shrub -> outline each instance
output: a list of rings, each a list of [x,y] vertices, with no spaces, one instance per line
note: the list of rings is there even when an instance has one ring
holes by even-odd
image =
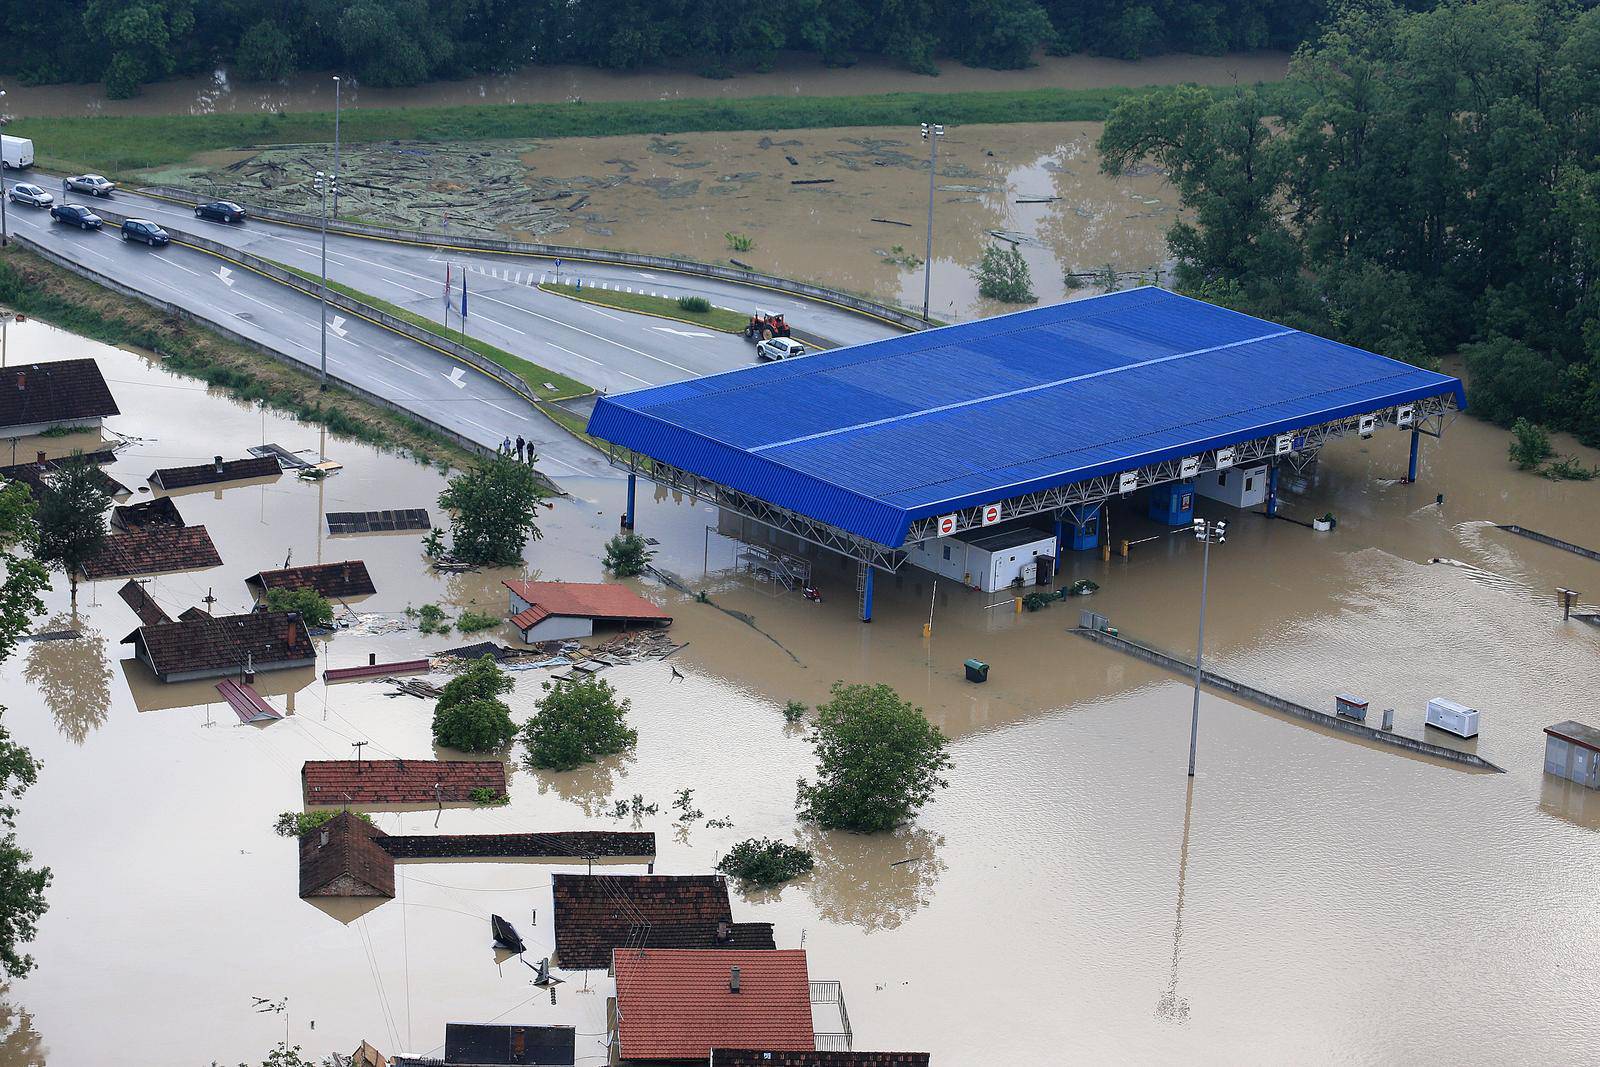
[[[718,871],[754,885],[765,886],[779,884],[811,871],[814,864],[813,855],[809,850],[777,840],[751,838],[734,845],[716,865]]]
[[[297,837],[310,830],[321,827],[334,818],[340,812],[324,810],[304,812],[286,811],[280,814],[274,825],[275,833],[285,837]],[[369,824],[372,820],[368,814],[356,811],[355,816]]]
[[[474,787],[469,794],[471,801],[476,804],[490,806],[503,806],[509,804],[510,800],[509,796],[489,787]]]
[[[782,710],[785,721],[789,723],[798,723],[803,719],[808,709],[805,704],[791,699],[785,705]]]
[[[268,610],[276,612],[298,612],[309,627],[332,627],[333,613],[331,603],[314,589],[279,589],[268,590],[264,600]]]
[[[1542,476],[1551,480],[1565,480],[1590,481],[1600,476],[1600,466],[1594,467],[1585,466],[1580,460],[1572,456],[1566,456],[1548,464],[1539,472]]]
[[[630,703],[627,699],[619,700],[610,684],[602,679],[592,677],[557,685],[547,682],[537,712],[524,726],[522,737],[528,763],[535,768],[570,770],[584,763],[632,748],[638,736],[625,722]]]
[[[984,297],[1010,303],[1034,303],[1037,299],[1031,287],[1031,273],[1018,248],[989,245],[984,251],[974,274],[979,283],[979,293]]]
[[[697,314],[704,314],[710,312],[712,305],[708,299],[700,296],[687,295],[678,298],[677,303],[679,308],[684,311]]]
[[[799,781],[796,805],[802,817],[816,821],[820,826],[868,832],[888,830],[906,821],[940,789],[948,784],[940,775],[950,764],[944,735],[927,720],[921,709],[903,700],[887,685],[846,685],[836,682],[831,690],[832,699],[816,708],[816,729],[811,739],[818,757],[817,782]]]
[[[497,616],[479,613],[472,611],[465,611],[457,619],[455,625],[457,630],[464,634],[474,633],[497,627],[503,621]]]
[[[655,554],[641,537],[629,530],[614,535],[606,544],[603,566],[616,577],[632,577],[643,573]]]
[[[1553,454],[1550,438],[1545,428],[1519,416],[1511,427],[1513,438],[1508,449],[1509,458],[1522,470],[1533,470]]]
[[[730,250],[738,252],[751,252],[755,246],[754,240],[746,235],[726,231],[725,238]]]
[[[496,697],[513,688],[514,682],[501,671],[491,656],[485,655],[446,685],[434,711],[432,727],[435,743],[464,752],[484,752],[496,750],[510,742],[517,732],[508,706]]]
[[[427,634],[445,634],[451,631],[451,623],[440,606],[431,603],[423,605],[421,609],[414,609],[409,606],[404,610],[407,617],[417,619],[420,632]]]

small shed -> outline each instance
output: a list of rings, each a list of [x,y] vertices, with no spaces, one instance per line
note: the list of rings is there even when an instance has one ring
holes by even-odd
[[[1204,473],[1198,476],[1194,484],[1194,490],[1200,496],[1216,500],[1240,509],[1246,509],[1265,503],[1267,490],[1268,470],[1266,463],[1244,467],[1238,467]]]
[[[1600,730],[1579,722],[1567,720],[1545,728],[1546,740],[1544,771],[1593,789],[1600,789]]]
[[[0,384],[0,429],[7,438],[29,437],[54,428],[89,430],[101,428],[103,417],[120,414],[119,409],[95,360],[90,357],[15,366],[6,369]]]
[[[671,617],[650,601],[617,584],[520,581],[507,579],[503,583],[510,592],[511,623],[520,631],[523,641],[530,644],[593,635],[596,623],[635,627],[671,625]]]
[[[908,561],[921,568],[986,592],[1002,591],[1020,578],[1024,585],[1033,585],[1037,578],[1039,558],[1054,560],[1056,547],[1054,534],[1026,525],[1016,525],[1000,528],[982,528],[953,536],[935,538],[909,546]]]

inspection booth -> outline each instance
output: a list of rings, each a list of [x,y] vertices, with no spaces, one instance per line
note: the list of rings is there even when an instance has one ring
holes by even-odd
[[[1194,483],[1195,491],[1201,496],[1221,502],[1240,509],[1247,509],[1263,504],[1266,500],[1268,489],[1268,464],[1234,467],[1201,474]]]
[[[1055,534],[1027,525],[1018,525],[997,530],[982,528],[948,537],[938,537],[908,546],[907,559],[911,564],[986,592],[1006,589],[1019,579],[1024,587],[1048,582],[1056,551]]]
[[[1600,730],[1572,720],[1567,720],[1545,728],[1546,739],[1544,771],[1593,789],[1600,789]]]

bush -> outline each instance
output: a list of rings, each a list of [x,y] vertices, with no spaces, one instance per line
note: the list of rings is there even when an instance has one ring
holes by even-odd
[[[510,800],[509,796],[489,787],[474,787],[469,794],[471,801],[476,804],[490,806],[503,806],[509,804]]]
[[[1600,476],[1600,467],[1585,466],[1577,457],[1565,456],[1546,465],[1539,473],[1544,477],[1551,480],[1563,480],[1590,481]]]
[[[940,789],[948,784],[940,775],[950,764],[944,735],[927,720],[921,709],[901,699],[890,686],[834,683],[831,700],[816,708],[816,729],[811,739],[818,757],[817,782],[799,781],[796,805],[802,817],[818,822],[822,827],[868,832],[888,830],[906,821]]]
[[[434,740],[439,745],[465,752],[488,752],[501,748],[516,736],[517,729],[511,718],[509,707],[496,697],[513,688],[514,682],[501,671],[491,656],[485,655],[446,685],[436,705],[432,725]]]
[[[655,555],[642,538],[630,531],[624,531],[614,536],[606,543],[603,567],[617,577],[632,577],[643,573]]]
[[[776,840],[751,838],[734,845],[716,865],[718,871],[754,885],[765,886],[779,884],[811,871],[814,865],[813,854],[808,850]]]
[[[980,296],[1005,302],[1023,304],[1036,302],[1037,298],[1031,287],[1031,273],[1019,250],[1013,246],[1002,248],[997,245],[989,245],[984,251],[974,275],[978,279]]]
[[[420,632],[427,634],[448,634],[451,629],[451,622],[439,606],[431,603],[423,605],[421,609],[414,609],[409,606],[404,610],[407,617],[417,619]]]
[[[1522,470],[1533,470],[1553,454],[1550,438],[1545,428],[1519,416],[1512,425],[1513,439],[1508,449],[1509,458]]]
[[[528,720],[521,734],[528,763],[535,768],[569,770],[596,759],[629,749],[636,743],[637,735],[625,722],[630,703],[627,699],[619,700],[610,684],[602,679],[592,677],[557,685],[547,682],[536,714]]]
[[[470,611],[466,611],[456,619],[455,627],[464,635],[498,627],[502,621],[501,617]]]
[[[804,703],[790,699],[785,705],[782,711],[785,721],[789,723],[798,723],[803,719],[808,709]]]
[[[708,299],[700,296],[682,296],[677,299],[678,307],[684,311],[697,314],[708,313],[713,307]]]
[[[285,837],[297,837],[310,830],[318,828],[324,825],[340,813],[335,811],[322,810],[320,811],[302,812],[286,811],[280,814],[274,825],[275,833]],[[369,824],[372,820],[368,814],[356,811],[355,816]]]
[[[264,599],[267,609],[276,612],[298,612],[309,627],[332,627],[333,613],[331,603],[314,589],[280,589],[269,590]]]
[[[730,250],[738,252],[751,252],[755,246],[754,239],[746,235],[730,232],[725,233],[725,239]]]

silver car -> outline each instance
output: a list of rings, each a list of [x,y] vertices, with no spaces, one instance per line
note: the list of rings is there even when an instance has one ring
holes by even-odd
[[[103,176],[95,174],[84,174],[63,179],[63,189],[69,192],[78,192],[100,197],[108,197],[115,188],[115,184]]]
[[[36,185],[29,183],[17,183],[9,190],[8,198],[12,203],[29,205],[36,207],[48,207],[54,204],[53,195]]]

